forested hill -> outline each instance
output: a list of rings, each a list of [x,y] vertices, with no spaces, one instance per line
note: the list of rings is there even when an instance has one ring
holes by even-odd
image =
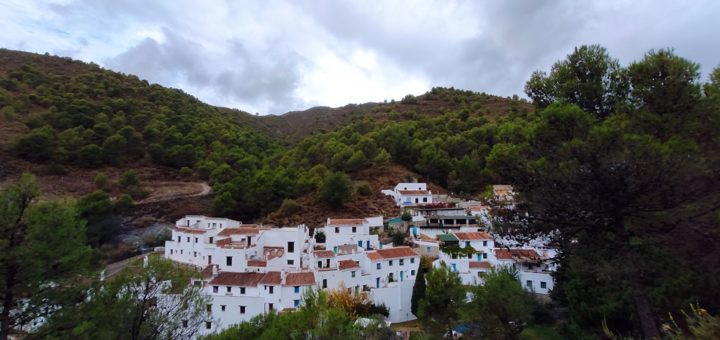
[[[396,181],[414,178],[434,182],[438,191],[450,190],[470,194],[481,192],[493,179],[492,174],[483,171],[485,159],[492,145],[513,136],[512,119],[524,119],[533,109],[529,103],[468,91],[437,88],[417,97],[409,95],[398,102],[353,104],[338,108],[319,107],[278,116],[256,116],[237,110],[210,106],[181,91],[149,83],[134,76],[103,69],[96,65],[59,57],[2,49],[0,53],[0,156],[3,161],[0,180],[15,178],[25,169],[43,176],[55,176],[47,187],[58,188],[54,194],[75,196],[91,192],[94,188],[93,177],[101,171],[116,177],[125,169],[134,168],[147,183],[162,179],[207,181],[215,188],[214,204],[201,212],[251,220],[258,219],[276,210],[286,201],[286,209],[272,215],[269,220],[277,223],[319,221],[321,215],[387,213],[390,207],[383,203],[368,209],[367,200],[386,201],[378,193],[380,188]],[[320,194],[327,178],[334,178],[346,186],[345,197],[326,197]],[[300,220],[290,211],[314,211]],[[78,187],[62,191],[66,186],[83,182]],[[143,193],[130,193],[140,199]]]

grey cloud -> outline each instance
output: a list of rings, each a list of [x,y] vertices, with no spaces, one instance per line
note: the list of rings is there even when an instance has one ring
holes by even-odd
[[[293,97],[293,92],[300,82],[299,66],[304,62],[298,54],[278,48],[266,51],[249,51],[238,41],[227,42],[228,47],[224,55],[210,55],[200,44],[179,35],[166,28],[163,31],[166,40],[161,43],[147,37],[140,44],[105,62],[109,67],[125,72],[139,75],[153,82],[170,85],[186,82],[190,86],[201,90],[206,89],[233,102],[242,102],[269,108],[272,113],[281,113],[289,107],[295,108],[302,103]]]

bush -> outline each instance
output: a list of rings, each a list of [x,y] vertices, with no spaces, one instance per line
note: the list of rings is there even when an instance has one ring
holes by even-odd
[[[119,185],[123,188],[127,188],[131,186],[139,186],[140,182],[136,173],[134,170],[130,169],[131,170],[127,170],[121,174],[119,181]]]
[[[94,178],[94,182],[96,189],[104,191],[109,191],[110,187],[110,184],[109,179],[106,173],[104,172],[98,172]]]
[[[401,103],[404,104],[415,104],[417,103],[417,99],[414,95],[410,94],[409,94],[402,98]]]
[[[322,184],[320,191],[320,198],[325,203],[336,209],[341,207],[352,199],[352,185],[348,176],[341,172],[336,172],[329,175]]]
[[[291,199],[284,199],[278,211],[278,215],[282,216],[280,217],[285,217],[290,216],[300,211],[301,207],[297,204],[297,202]]]
[[[187,178],[192,176],[193,175],[193,171],[191,168],[187,167],[182,167],[179,172],[179,174],[183,177]]]
[[[364,196],[369,196],[372,194],[372,190],[370,184],[366,181],[361,181],[357,183],[356,187],[356,191],[359,195]]]
[[[316,229],[315,236],[314,236],[316,243],[325,243],[326,239],[326,236],[323,231],[321,231],[318,229]]]

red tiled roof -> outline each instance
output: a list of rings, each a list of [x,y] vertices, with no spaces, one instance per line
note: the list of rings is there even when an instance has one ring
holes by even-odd
[[[328,225],[361,225],[364,223],[364,219],[328,219]]]
[[[488,233],[484,232],[456,232],[455,235],[458,239],[463,241],[482,240],[491,240],[492,238]]]
[[[220,236],[245,235],[254,235],[259,234],[260,230],[265,230],[256,226],[258,225],[244,225],[240,227],[225,228],[217,235]]]
[[[516,260],[521,262],[532,261],[538,261],[543,259],[535,250],[531,249],[495,249],[496,258],[506,260]]]
[[[286,279],[286,285],[296,286],[301,285],[313,285],[316,283],[314,275],[312,272],[299,272],[295,273],[288,273]]]
[[[382,256],[375,251],[371,251],[366,253],[367,257],[372,261],[382,260],[383,258]]]
[[[401,190],[398,192],[402,195],[430,195],[430,191],[426,190]]]
[[[356,262],[352,260],[340,260],[342,261],[338,261],[338,266],[340,270],[355,268],[359,268],[359,264]]]
[[[281,277],[281,273],[276,271],[272,272],[269,272],[265,273],[263,277],[260,279],[259,283],[262,284],[273,284],[273,285],[282,283]]]
[[[256,286],[265,274],[248,272],[243,273],[229,272],[221,272],[214,278],[210,282],[211,285],[219,285],[242,286]]]
[[[256,260],[248,260],[247,263],[248,266],[253,267],[266,267],[267,264],[266,261]]]
[[[405,257],[418,256],[410,247],[404,246],[399,247],[389,248],[383,249],[379,249],[375,251],[378,254],[383,258],[387,259]]]
[[[207,265],[201,272],[201,274],[202,278],[207,279],[212,277],[213,275],[213,267],[217,267],[217,265]]]
[[[334,257],[335,255],[333,251],[329,250],[324,250],[322,251],[314,251],[313,253],[315,257],[319,258]]]
[[[342,245],[338,246],[338,253],[341,254],[348,254],[352,253],[358,249],[357,245],[353,244],[344,244],[346,245]]]
[[[469,267],[475,269],[489,269],[491,268],[491,264],[487,261],[470,261],[469,263]]]
[[[174,229],[179,232],[193,234],[202,234],[206,233],[207,230],[191,228],[176,226]]]

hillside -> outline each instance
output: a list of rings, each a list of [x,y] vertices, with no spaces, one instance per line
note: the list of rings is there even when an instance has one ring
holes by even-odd
[[[337,108],[319,107],[277,116],[255,116],[239,110],[210,106],[179,90],[167,88],[127,75],[100,68],[96,65],[59,57],[2,49],[0,53],[0,172],[0,185],[27,170],[40,175],[40,183],[50,197],[77,197],[88,194],[97,188],[95,177],[102,172],[113,184],[129,169],[135,169],[146,192],[123,189],[114,184],[108,190],[112,196],[130,194],[154,218],[173,217],[183,211],[229,216],[247,221],[264,220],[279,223],[274,212],[285,199],[296,199],[304,211],[286,221],[316,223],[323,217],[350,214],[367,215],[390,212],[385,197],[356,197],[341,211],[335,211],[317,201],[317,193],[328,173],[345,172],[355,181],[366,181],[375,192],[391,183],[415,177],[461,194],[471,195],[481,192],[494,176],[484,170],[485,159],[493,144],[513,137],[513,120],[527,116],[533,109],[528,103],[469,91],[437,88],[417,97],[409,95],[399,102],[352,104]],[[187,194],[188,186],[197,187],[205,180],[213,187],[212,197],[199,206],[177,197]],[[145,201],[148,194],[155,203]]]

